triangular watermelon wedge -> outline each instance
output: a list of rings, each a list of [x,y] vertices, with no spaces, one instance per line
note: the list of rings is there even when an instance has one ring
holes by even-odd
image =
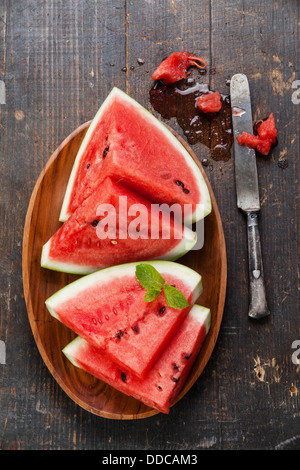
[[[189,307],[178,309],[167,306],[163,291],[153,302],[144,302],[145,291],[138,282],[135,272],[138,263],[131,263],[104,269],[84,277],[68,285],[45,301],[50,314],[94,346],[103,348],[112,360],[129,369],[137,375],[144,376],[175,332],[177,328],[188,313],[202,292],[202,280],[200,275],[190,268],[177,263],[166,261],[146,262],[151,265],[160,273],[167,283],[174,285],[182,292],[189,302]]]
[[[70,216],[95,189],[106,176],[121,180],[137,192],[146,197],[152,202],[172,204],[177,203],[184,209],[184,205],[190,205],[191,210],[186,211],[184,221],[187,226],[211,213],[211,202],[209,192],[203,176],[198,166],[184,147],[168,128],[153,115],[126,94],[117,88],[113,88],[94,118],[84,138],[76,157],[68,183],[60,215],[60,221],[66,221]]]
[[[106,178],[58,230],[43,247],[41,265],[46,268],[66,272],[78,274],[87,274],[109,266],[122,264],[134,261],[159,259],[174,260],[182,256],[196,244],[197,234],[175,220],[172,216],[164,214],[142,197],[121,184]]]
[[[149,406],[163,413],[168,413],[185,382],[195,360],[209,331],[211,322],[211,314],[209,309],[195,305],[182,323],[174,336],[145,378],[141,379],[125,369],[120,367],[115,363],[101,350],[92,346],[80,337],[76,338],[64,348],[63,352],[73,365],[80,368],[114,387],[125,394],[132,396]]]

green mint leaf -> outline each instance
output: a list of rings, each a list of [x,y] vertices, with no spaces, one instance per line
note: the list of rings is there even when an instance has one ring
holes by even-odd
[[[145,302],[151,302],[153,301],[160,295],[161,291],[161,290],[150,289],[149,291],[148,289],[144,297]]]
[[[161,292],[164,286],[165,282],[164,278],[161,275],[152,265],[148,264],[143,264],[143,263],[136,266],[136,276],[138,281],[142,287],[148,290],[153,290]]]
[[[186,298],[179,290],[172,286],[168,284],[166,284],[164,288],[164,292],[166,300],[168,306],[172,308],[179,309],[185,308],[189,306],[189,304]]]
[[[151,264],[142,263],[136,266],[136,277],[141,286],[147,290],[144,297],[145,302],[151,302],[158,298],[163,289],[165,296],[167,305],[172,308],[179,309],[185,308],[189,306],[189,304],[185,296],[177,289],[169,284],[165,284],[165,280],[161,275]]]

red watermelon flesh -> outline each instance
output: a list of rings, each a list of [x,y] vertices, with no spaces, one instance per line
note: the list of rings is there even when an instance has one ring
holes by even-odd
[[[143,352],[144,370],[148,362],[152,362],[160,349],[173,333],[178,324],[182,321],[202,292],[202,283],[201,276],[191,269],[177,263],[165,261],[146,262],[155,267],[167,282],[176,286],[188,300],[190,307],[183,309],[166,308],[161,319],[161,330],[156,341],[157,321],[153,321],[159,316],[160,309],[166,305],[163,291],[154,302],[144,302],[145,291],[136,279],[135,272],[136,266],[140,263],[131,263],[104,269],[84,277],[68,285],[46,300],[46,305],[50,313],[64,324],[90,343],[97,347],[107,348],[107,353],[113,355],[115,360],[123,364],[127,359],[134,369],[135,364],[131,359],[130,351],[122,345],[129,344],[132,349],[140,350],[143,346],[139,334],[127,334],[138,325],[142,331],[141,335],[145,339],[144,331],[148,332],[150,340],[146,340],[145,350],[149,353]],[[145,322],[147,329],[142,327],[141,321]],[[122,354],[117,351],[120,344]],[[145,320],[149,315],[149,321]]]
[[[191,368],[201,348],[210,327],[211,318],[209,309],[195,305],[181,324],[172,340],[166,347],[145,378],[141,379],[125,369],[118,366],[101,350],[92,346],[83,339],[78,337],[65,347],[63,352],[73,364],[109,384],[123,393],[134,397],[147,405],[164,413],[169,413],[170,408],[184,384]]]
[[[108,356],[112,358],[117,363],[136,375],[140,377],[144,377],[167,344],[172,338],[175,332],[178,328],[183,318],[190,309],[190,308],[180,311],[167,306],[165,301],[164,294],[161,294],[159,298],[154,302],[152,307],[148,314],[136,322],[131,327],[124,330],[119,330],[116,336],[106,343],[105,350]],[[188,296],[188,301],[193,303],[191,292]],[[181,290],[186,291],[185,286],[175,286]]]
[[[60,221],[65,221],[95,189],[106,176],[125,182],[133,189],[148,198],[151,202],[172,204],[177,202],[182,207],[186,204],[191,204],[192,214],[188,214],[185,219],[186,224],[203,217],[211,211],[210,197],[206,184],[199,168],[184,147],[162,123],[131,98],[116,88],[114,88],[101,107],[92,122],[78,152],[69,180],[60,216]],[[196,213],[197,205],[203,204],[203,214]]]
[[[116,265],[133,261],[155,259],[175,259],[188,251],[196,243],[196,234],[171,217],[164,218],[162,212],[148,201],[121,184],[106,178],[59,229],[43,247],[41,266],[51,269],[80,274],[86,274],[112,265]],[[112,206],[112,216],[110,226],[106,225],[108,203]],[[133,208],[142,209],[146,217],[139,218],[140,212]],[[113,228],[110,232],[106,231],[107,227]],[[153,239],[152,233],[158,237]],[[101,207],[103,212],[98,212]],[[168,227],[169,237],[166,229]],[[103,224],[101,229],[101,219]],[[129,233],[131,229],[135,231]],[[108,235],[106,239],[102,237]]]

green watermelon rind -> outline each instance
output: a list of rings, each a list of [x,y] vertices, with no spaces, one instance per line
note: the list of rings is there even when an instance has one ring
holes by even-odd
[[[174,275],[174,272],[184,282],[190,287],[193,293],[193,297],[190,302],[192,306],[199,297],[203,290],[202,279],[201,275],[187,266],[171,261],[166,261],[158,260],[156,261],[144,261],[130,263],[114,266],[97,271],[81,278],[67,285],[55,293],[45,301],[46,306],[50,314],[55,318],[59,320],[59,318],[55,310],[60,304],[73,299],[78,293],[90,288],[94,285],[98,285],[102,281],[107,283],[118,278],[121,280],[122,276],[130,275],[135,276],[135,269],[138,264],[145,263],[153,266],[163,275],[164,273]]]
[[[76,175],[81,159],[83,153],[94,131],[94,130],[109,104],[112,96],[112,91],[106,98],[99,109],[91,123],[84,137],[77,154],[74,162],[68,182],[60,214],[59,219],[60,222],[64,222],[68,219],[71,214],[68,214],[67,210],[69,203],[73,185],[75,180]]]
[[[170,140],[171,144],[177,148],[183,156],[187,164],[193,172],[198,183],[198,186],[201,197],[201,205],[203,205],[203,210],[199,211],[195,210],[185,221],[186,226],[198,221],[207,216],[211,212],[212,208],[211,200],[208,188],[200,169],[192,157],[186,149],[169,129],[151,113],[136,101],[118,88],[114,87],[99,109],[92,122],[82,142],[76,157],[69,179],[63,202],[59,219],[61,222],[65,222],[70,215],[67,211],[73,186],[82,155],[97,124],[112,99],[117,95],[128,101],[142,112],[148,118],[151,123],[164,133],[166,137]]]
[[[211,312],[209,308],[205,307],[195,304],[190,311],[188,315],[193,317],[197,321],[201,324],[205,326],[206,332],[206,337],[211,327]],[[79,336],[77,336],[61,350],[63,353],[73,366],[78,367],[76,368],[82,369],[81,365],[77,362],[75,358],[76,356],[76,352],[81,345],[86,343],[86,340]],[[109,385],[113,386],[112,380]]]
[[[91,267],[84,265],[77,265],[72,263],[66,262],[55,261],[50,259],[49,254],[51,239],[42,247],[41,263],[41,267],[49,269],[60,272],[67,272],[65,273],[84,275],[92,273],[102,268],[98,266]],[[187,227],[184,227],[183,234],[183,238],[176,247],[171,250],[162,257],[158,259],[169,261],[174,261],[180,258],[190,251],[194,247],[197,242],[197,234]]]

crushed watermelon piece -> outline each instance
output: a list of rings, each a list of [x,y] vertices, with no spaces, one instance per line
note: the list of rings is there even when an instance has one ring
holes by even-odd
[[[201,348],[210,328],[211,316],[209,309],[195,305],[178,329],[172,340],[166,347],[145,378],[141,379],[125,369],[122,369],[117,365],[101,350],[92,346],[83,339],[78,337],[66,346],[62,351],[73,364],[110,385],[120,391],[139,400],[149,406],[167,414],[183,386],[194,362]]]
[[[276,144],[277,138],[277,130],[275,124],[275,120],[272,112],[266,120],[257,122],[257,135],[244,132],[240,135],[236,137],[239,144],[256,150],[263,155],[268,155],[272,146]]]
[[[202,94],[197,100],[197,105],[199,109],[205,113],[212,112],[219,112],[222,107],[222,105],[221,96],[219,92],[212,92],[214,93],[210,93]]]
[[[266,120],[258,122],[257,131],[258,136],[262,139],[267,139],[271,141],[273,143],[275,143],[277,137],[277,133],[274,116],[272,112]]]
[[[166,85],[174,83],[182,79],[187,77],[189,67],[195,66],[201,69],[205,69],[207,65],[205,59],[196,56],[186,51],[171,53],[165,60],[163,60],[156,70],[153,72],[152,77],[153,80],[159,80],[163,81]]]

